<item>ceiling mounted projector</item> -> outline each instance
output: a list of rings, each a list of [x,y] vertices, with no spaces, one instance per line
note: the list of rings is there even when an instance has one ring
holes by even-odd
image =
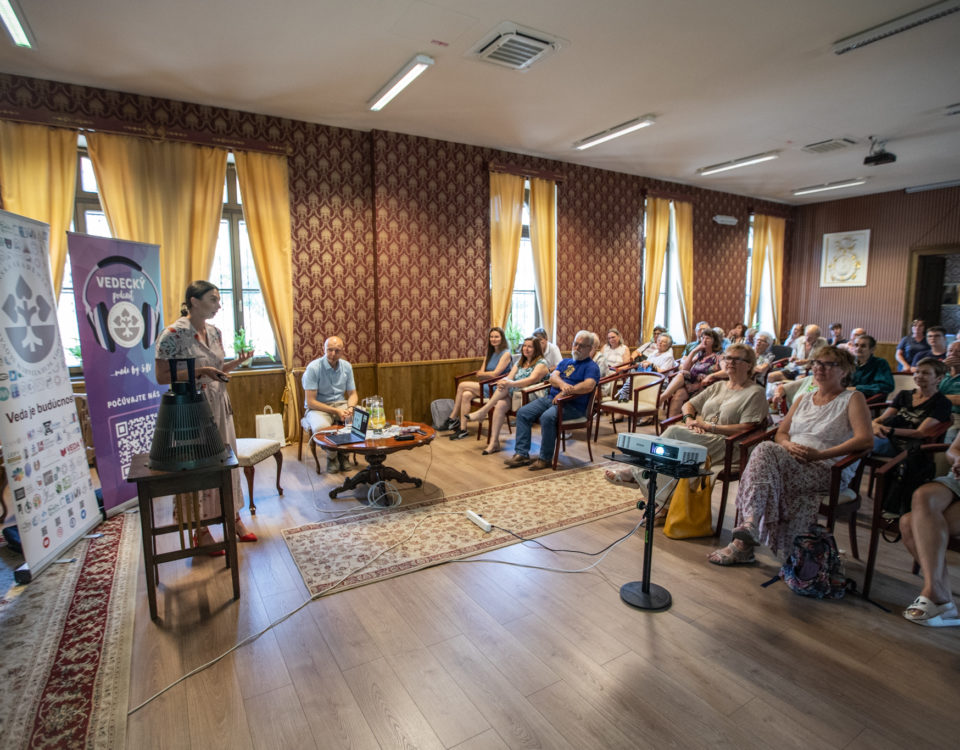
[[[885,142],[880,141],[874,136],[870,136],[871,145],[870,152],[864,160],[863,164],[867,166],[874,166],[894,163],[897,159],[896,155],[884,150]]]

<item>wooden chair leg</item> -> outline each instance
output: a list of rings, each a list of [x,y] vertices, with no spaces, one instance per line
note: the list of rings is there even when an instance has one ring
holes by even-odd
[[[304,431],[302,423],[299,428],[298,445],[298,461],[302,461],[303,439],[304,435]]]
[[[255,466],[244,466],[243,471],[247,481],[249,503],[249,507],[251,515],[256,515],[256,509],[253,490]]]
[[[714,537],[719,537],[722,531],[723,524],[729,489],[729,481],[722,481],[722,488],[720,504],[718,514],[717,522],[714,533]]]
[[[311,435],[310,441],[311,449],[316,464],[316,468],[317,474],[323,474],[320,464],[317,452],[317,447],[316,443]]]
[[[856,525],[856,519],[857,515],[856,513],[852,513],[849,520],[849,533],[851,553],[855,559],[860,560],[857,542]]]
[[[277,466],[276,481],[276,487],[279,495],[283,497],[283,490],[280,484],[280,480],[283,458],[282,451],[278,451],[273,454],[276,461]]]

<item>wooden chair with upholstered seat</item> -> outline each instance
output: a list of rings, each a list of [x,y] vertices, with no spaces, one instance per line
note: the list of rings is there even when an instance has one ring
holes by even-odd
[[[255,438],[237,438],[237,459],[244,472],[247,481],[250,515],[256,515],[256,508],[253,489],[255,469],[255,465],[273,455],[276,462],[276,488],[279,495],[283,497],[283,490],[280,484],[280,479],[283,459],[282,452],[283,444],[275,440]]]
[[[557,438],[554,449],[552,468],[556,471],[560,450],[566,451],[566,433],[581,429],[586,429],[586,441],[591,464],[593,460],[591,442],[591,436],[594,431],[594,420],[599,418],[593,405],[599,396],[599,385],[593,389],[589,396],[584,417],[564,418],[564,405],[580,396],[559,396],[554,400],[557,407]]]
[[[608,376],[598,381],[601,387],[612,382],[611,397],[602,398],[597,404],[598,418],[595,426],[594,441],[597,442],[600,419],[603,414],[610,414],[614,432],[616,432],[615,421],[617,417],[626,417],[628,421],[628,431],[635,431],[639,420],[644,417],[653,417],[656,434],[660,433],[659,413],[661,396],[668,380],[662,373],[631,371]],[[616,397],[619,388],[618,384],[630,383],[630,400],[623,402],[618,401]]]
[[[483,407],[489,397],[485,396],[483,386],[488,385],[492,385],[506,377],[512,367],[512,364],[505,372],[500,375],[480,381],[479,395],[471,400],[471,411],[477,410]],[[467,379],[476,377],[480,370],[473,371],[454,376],[454,393],[461,382]],[[482,436],[482,428],[478,426],[477,436],[477,440],[480,440]],[[492,424],[492,413],[488,421],[488,426]],[[510,429],[509,420],[508,421],[508,429]]]

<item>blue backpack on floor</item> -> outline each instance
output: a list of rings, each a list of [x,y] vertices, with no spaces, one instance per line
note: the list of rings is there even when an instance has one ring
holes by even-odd
[[[792,550],[780,570],[779,576],[791,590],[800,595],[818,598],[840,599],[849,591],[856,590],[855,582],[845,576],[843,564],[833,535],[828,529],[815,524],[807,534],[800,534],[795,537]]]

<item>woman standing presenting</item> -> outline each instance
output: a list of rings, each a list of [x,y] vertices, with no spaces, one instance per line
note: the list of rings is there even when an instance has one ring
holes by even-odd
[[[206,322],[214,317],[220,308],[220,294],[218,288],[208,281],[198,280],[187,287],[181,307],[181,317],[163,331],[157,342],[155,369],[157,382],[162,385],[171,383],[169,359],[194,359],[197,383],[209,405],[222,439],[236,453],[236,435],[231,404],[225,385],[228,373],[251,356],[252,352],[241,353],[229,363],[224,363],[225,354],[220,330]],[[238,542],[257,542],[257,536],[248,530],[240,519],[239,510],[244,502],[238,470],[232,472],[234,503],[236,510],[235,524]],[[200,490],[200,518],[210,518],[220,515],[219,495],[216,489]],[[206,526],[201,526],[193,541],[195,546],[212,543],[212,535]],[[178,496],[178,503],[188,501],[189,495]],[[224,555],[225,551],[221,550],[211,555]]]

